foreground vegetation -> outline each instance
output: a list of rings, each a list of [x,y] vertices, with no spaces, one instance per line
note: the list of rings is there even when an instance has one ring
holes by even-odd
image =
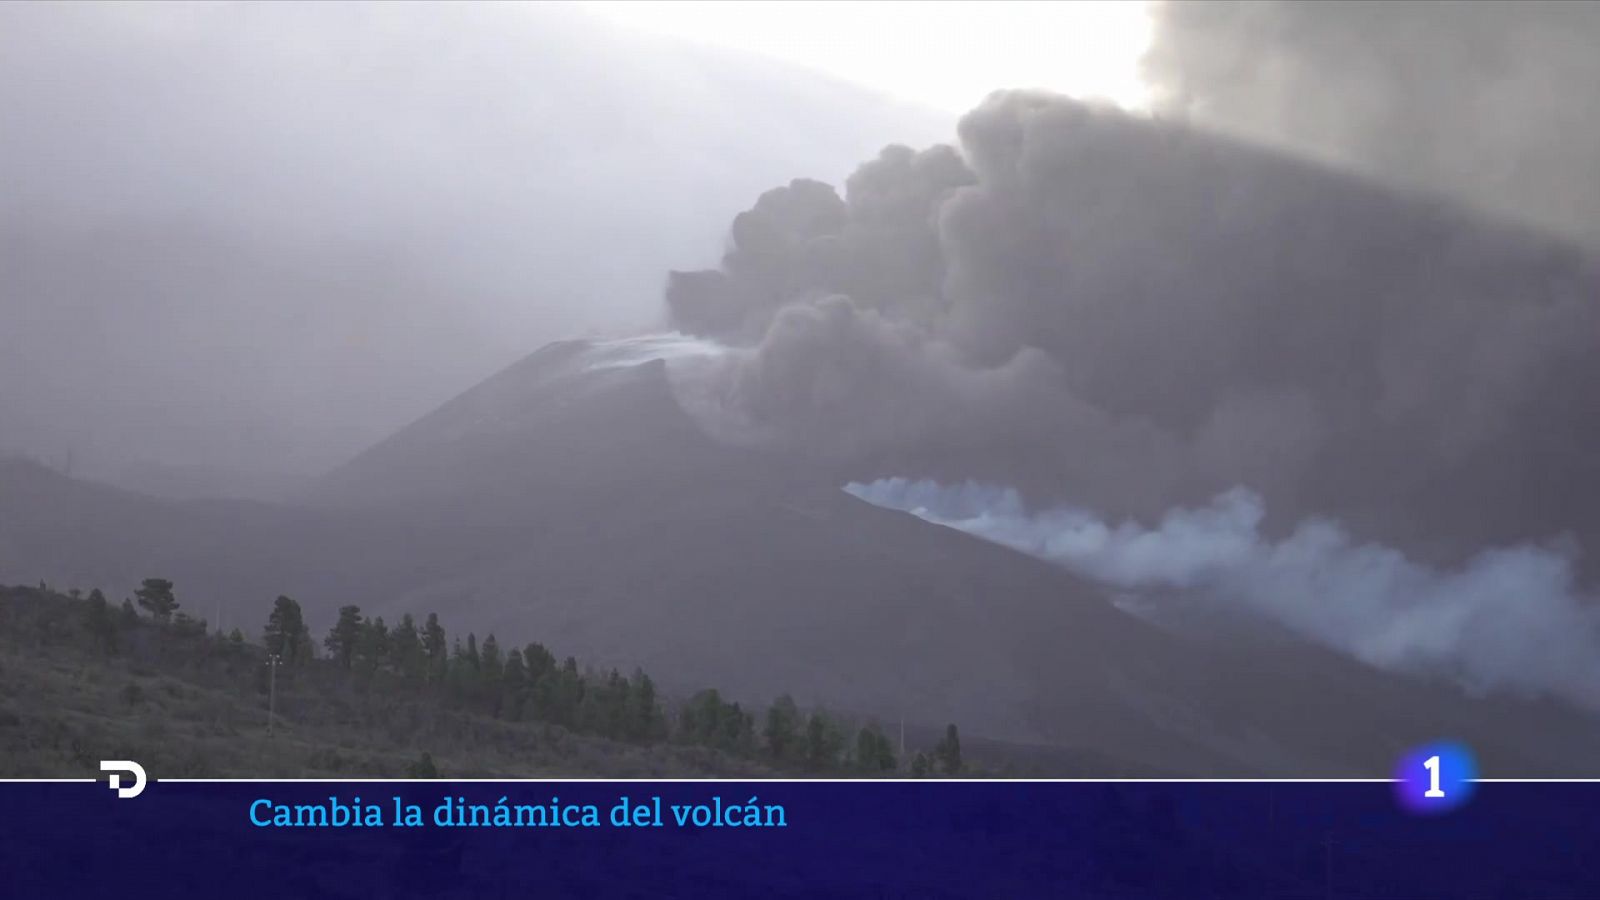
[[[674,704],[663,699],[647,673],[583,670],[573,656],[560,660],[540,643],[503,646],[494,635],[451,637],[433,613],[420,624],[408,613],[394,626],[345,606],[319,647],[294,599],[279,596],[268,611],[259,643],[236,629],[224,636],[182,612],[172,582],[148,578],[131,597],[114,606],[99,591],[58,593],[45,586],[0,588],[0,776],[75,775],[96,772],[100,758],[135,758],[157,777],[462,776],[910,776],[968,774],[956,726],[949,725],[933,746],[903,759],[876,723],[852,723],[821,710],[804,711],[786,695],[758,714],[710,688]]]

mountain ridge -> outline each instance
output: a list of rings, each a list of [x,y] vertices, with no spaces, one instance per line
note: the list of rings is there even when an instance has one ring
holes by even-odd
[[[718,683],[754,700],[788,689],[801,699],[895,720],[960,722],[976,736],[1073,748],[1157,770],[1197,774],[1382,774],[1401,749],[1442,729],[1473,734],[1486,759],[1521,772],[1582,770],[1571,748],[1600,743],[1600,730],[1591,719],[1548,704],[1471,700],[1448,688],[1383,673],[1296,641],[1269,653],[1256,645],[1218,647],[1168,633],[1114,608],[1101,590],[1042,561],[850,496],[820,477],[761,484],[773,461],[709,443],[675,403],[660,361],[620,366],[560,370],[558,391],[511,406],[534,417],[489,416],[488,423],[520,422],[507,441],[480,453],[467,441],[429,442],[426,430],[452,424],[510,381],[436,418],[425,417],[413,433],[340,476],[368,488],[417,471],[390,464],[414,447],[449,447],[464,455],[434,471],[475,465],[459,494],[433,490],[377,496],[383,502],[298,508],[222,501],[171,504],[98,488],[15,464],[0,469],[0,580],[92,585],[87,576],[108,577],[116,554],[125,570],[105,587],[158,573],[185,585],[204,585],[206,569],[224,585],[215,591],[256,614],[272,589],[295,595],[323,622],[337,604],[356,603],[372,616],[437,610],[475,632],[541,633],[555,646],[605,665],[642,665],[680,689]],[[525,481],[491,477],[488,460],[531,466]],[[663,464],[628,468],[632,480],[610,480],[643,448]],[[575,420],[551,397],[592,394]],[[1522,740],[1507,740],[1487,723],[1526,722]],[[599,448],[584,450],[642,422],[644,434]],[[1306,715],[1306,700],[1320,695],[1331,702],[1323,717]],[[554,354],[570,365],[586,348],[570,345]],[[208,615],[204,588],[189,601],[196,615]],[[593,460],[590,479],[570,466]]]

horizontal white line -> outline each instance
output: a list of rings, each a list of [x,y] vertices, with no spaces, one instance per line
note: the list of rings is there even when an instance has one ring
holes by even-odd
[[[458,778],[410,779],[406,778],[351,778],[214,779],[160,778],[151,780],[169,783],[511,783],[594,783],[598,784],[665,783],[715,784],[722,783],[759,784],[767,783],[782,784],[825,783],[848,784],[897,783],[963,783],[986,784],[1067,783],[1268,783],[1394,783],[1399,779],[1387,778],[1158,778],[1136,779],[1101,778],[1057,779],[1008,779],[1002,778],[968,779],[909,778],[899,779],[871,778],[849,779],[842,778],[730,779],[636,778]]]
[[[169,783],[327,783],[350,784],[377,783],[585,783],[600,784],[665,783],[710,784],[726,783],[763,784],[835,783],[840,784],[907,783],[1041,784],[1062,783],[1163,784],[1292,784],[1398,783],[1400,778],[1154,778],[970,779],[876,779],[802,778],[768,779],[599,778],[447,778],[425,779],[397,778],[227,778],[211,779],[189,778],[154,778],[150,781]],[[1600,778],[1474,778],[1474,783],[1579,784],[1600,783]],[[100,783],[100,778],[0,778],[0,783]]]

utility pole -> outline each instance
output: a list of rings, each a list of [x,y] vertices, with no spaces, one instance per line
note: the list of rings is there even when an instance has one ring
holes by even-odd
[[[269,703],[268,732],[269,738],[274,732],[275,706],[275,678],[277,669],[282,663],[282,657],[277,654],[267,654],[267,664],[269,668]]]

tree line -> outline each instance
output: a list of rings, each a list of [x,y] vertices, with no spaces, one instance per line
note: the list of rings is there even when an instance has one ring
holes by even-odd
[[[345,605],[318,646],[297,600],[278,595],[266,617],[260,641],[270,663],[288,672],[314,666],[339,672],[361,684],[427,696],[446,707],[509,721],[550,723],[575,732],[641,745],[663,742],[705,747],[788,771],[822,774],[839,773],[885,776],[903,769],[913,777],[954,776],[965,772],[957,726],[951,723],[935,746],[901,760],[892,741],[875,721],[859,726],[851,736],[845,722],[822,709],[802,710],[789,694],[778,697],[764,710],[748,709],[713,689],[699,691],[669,711],[652,678],[637,667],[631,675],[582,669],[574,656],[559,658],[541,643],[503,644],[492,632],[480,642],[475,633],[451,636],[433,612],[420,622],[407,612],[391,627],[382,616],[368,617],[355,605]],[[87,599],[89,631],[107,652],[116,652],[120,630],[141,619],[186,635],[205,638],[207,624],[182,612],[171,580],[150,578],[114,613],[102,593],[94,589]],[[251,643],[237,627],[220,640],[238,647]]]

